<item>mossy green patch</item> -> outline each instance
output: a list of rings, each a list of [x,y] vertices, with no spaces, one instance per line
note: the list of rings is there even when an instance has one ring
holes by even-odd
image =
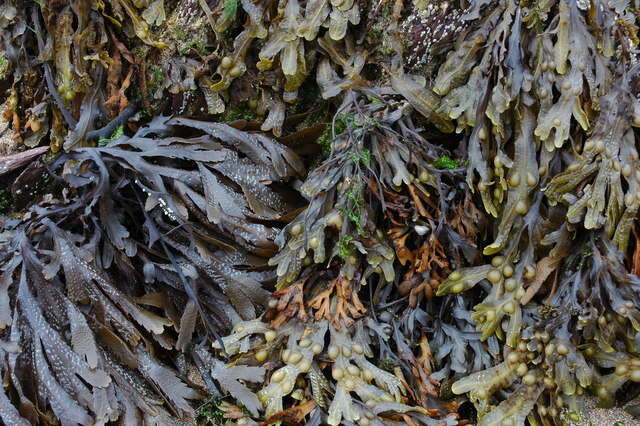
[[[186,33],[184,29],[177,27],[175,28],[173,28],[174,34],[178,40],[184,40],[186,37]]]
[[[318,139],[318,142],[322,148],[322,152],[325,157],[329,156],[331,152],[331,146],[333,134],[337,136],[341,134],[354,124],[354,117],[350,115],[346,114],[339,114],[335,119],[333,130],[331,126],[327,126],[327,127]]]
[[[202,425],[221,425],[225,423],[224,412],[220,410],[219,406],[223,399],[217,398],[212,398],[200,407],[196,412],[197,418],[196,417],[197,424]]]
[[[388,358],[385,358],[379,361],[379,367],[389,372],[393,372],[393,370],[396,364],[392,359]]]
[[[178,50],[183,55],[188,53],[192,50],[195,50],[199,54],[205,54],[207,49],[206,43],[202,40],[188,40],[181,44],[180,45]]]
[[[452,157],[446,156],[441,156],[433,163],[433,167],[437,168],[438,169],[457,169],[461,167],[461,165],[460,161],[450,158]]]
[[[148,92],[150,96],[153,96],[153,92],[154,94],[160,86],[160,85],[165,79],[166,75],[162,68],[156,65],[151,65],[149,68],[151,74],[148,85]]]
[[[224,3],[224,15],[226,20],[230,21],[234,19],[236,15],[238,7],[238,0],[225,0]]]
[[[132,51],[133,54],[138,57],[143,58],[145,57],[148,50],[144,45],[140,45],[133,48]]]
[[[354,237],[350,235],[344,235],[338,242],[338,255],[344,262],[351,253],[353,249],[352,242],[354,241]]]
[[[112,135],[108,138],[101,138],[98,143],[98,146],[103,147],[105,146],[112,141],[117,139],[123,135],[124,133],[124,128],[122,124],[115,129],[115,130]]]
[[[225,117],[223,119],[224,122],[232,122],[238,120],[257,121],[261,120],[257,113],[252,110],[246,105],[241,105],[237,107],[230,109],[225,113]]]
[[[346,195],[348,206],[343,207],[342,212],[354,225],[358,234],[362,236],[365,232],[361,224],[362,220],[362,205],[364,201],[362,191],[360,187],[356,187],[349,191]]]
[[[365,165],[369,165],[371,162],[371,151],[367,149],[366,149],[361,153],[355,153],[351,152],[347,154],[350,159],[357,164],[360,162],[364,163]]]

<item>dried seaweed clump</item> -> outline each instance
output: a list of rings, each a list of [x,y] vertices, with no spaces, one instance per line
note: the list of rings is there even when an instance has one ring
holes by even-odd
[[[218,394],[210,375],[206,344],[237,320],[252,320],[265,309],[269,294],[261,285],[273,275],[262,268],[275,249],[274,238],[280,230],[277,223],[296,201],[268,184],[285,181],[304,172],[296,154],[266,136],[245,133],[222,124],[158,117],[131,137],[121,136],[102,148],[82,148],[61,156],[50,166],[61,186],[19,218],[5,222],[0,246],[1,257],[0,325],[2,329],[1,368],[7,380],[0,394],[0,415],[5,424],[33,424],[56,419],[84,425],[121,421],[128,424],[186,424],[195,417],[193,406],[206,394]],[[179,137],[181,131],[192,135]]]

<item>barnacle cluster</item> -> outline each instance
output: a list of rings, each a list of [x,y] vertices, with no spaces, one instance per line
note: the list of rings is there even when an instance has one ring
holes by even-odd
[[[408,38],[406,65],[413,68],[428,65],[432,66],[436,63],[434,59],[437,54],[441,54],[447,50],[447,44],[455,40],[458,34],[466,28],[469,20],[464,19],[465,11],[457,2],[447,1],[440,2],[436,1],[429,1],[425,2],[415,1],[407,16],[402,20],[401,33]]]

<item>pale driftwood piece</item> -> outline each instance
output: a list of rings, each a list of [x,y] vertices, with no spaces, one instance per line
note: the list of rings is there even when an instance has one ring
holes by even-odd
[[[29,150],[6,156],[0,157],[0,176],[10,172],[27,165],[40,155],[46,152],[50,148],[47,146],[34,148]]]

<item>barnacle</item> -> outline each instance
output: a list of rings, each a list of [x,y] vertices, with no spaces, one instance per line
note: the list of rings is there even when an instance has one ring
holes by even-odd
[[[413,68],[423,65],[433,66],[435,56],[445,50],[447,43],[455,39],[457,35],[467,27],[468,20],[463,19],[465,9],[456,7],[458,2],[436,2],[430,1],[422,8],[414,2],[413,6],[409,11],[408,15],[404,18],[401,27],[401,33],[409,38],[409,45],[407,51],[406,65]]]

